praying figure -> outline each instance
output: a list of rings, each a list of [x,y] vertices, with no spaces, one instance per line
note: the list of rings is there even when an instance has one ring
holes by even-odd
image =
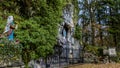
[[[14,37],[14,28],[15,30],[14,24],[14,20],[13,16],[8,16],[7,23],[5,27],[5,29],[3,33],[7,35],[8,39],[11,41],[13,41]]]

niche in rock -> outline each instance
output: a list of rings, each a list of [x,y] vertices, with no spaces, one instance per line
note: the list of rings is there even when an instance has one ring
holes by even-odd
[[[69,29],[66,24],[63,26],[62,35],[62,36],[66,38],[67,36],[68,31]]]

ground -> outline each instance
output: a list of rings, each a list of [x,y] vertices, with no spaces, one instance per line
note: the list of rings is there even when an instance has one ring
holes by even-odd
[[[82,64],[70,66],[69,68],[120,68],[120,64],[116,63],[109,63],[107,64]]]

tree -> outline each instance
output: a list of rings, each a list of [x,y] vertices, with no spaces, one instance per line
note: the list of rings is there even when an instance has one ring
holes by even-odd
[[[120,42],[119,44],[120,40],[119,42],[120,36],[119,37],[120,30],[119,32],[120,28],[119,26],[120,26],[119,22],[120,18],[120,1],[118,0],[79,0],[80,13],[79,14],[79,23],[82,28],[82,38],[83,46],[85,47],[91,45],[91,48],[94,48],[96,46],[101,47],[105,47],[103,46],[108,47],[117,47],[117,51],[119,48],[118,48],[120,44]],[[88,49],[84,50],[87,51],[87,50]]]

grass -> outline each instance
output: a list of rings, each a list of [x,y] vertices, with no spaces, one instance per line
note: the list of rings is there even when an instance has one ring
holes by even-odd
[[[118,63],[109,63],[105,64],[85,64],[75,65],[68,68],[120,68],[120,64]]]

